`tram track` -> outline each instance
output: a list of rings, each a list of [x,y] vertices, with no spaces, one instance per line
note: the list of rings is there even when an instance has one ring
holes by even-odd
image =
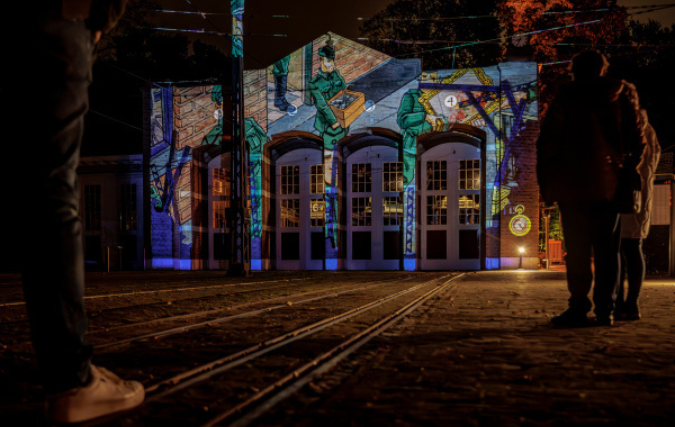
[[[407,276],[402,279],[388,279],[366,283],[376,283],[376,285],[366,287],[362,286],[336,292],[333,291],[343,289],[344,285],[330,288],[282,295],[278,297],[251,301],[221,308],[201,311],[166,317],[162,317],[141,322],[137,322],[109,327],[101,327],[97,330],[95,325],[90,325],[89,339],[104,333],[116,332],[121,330],[147,327],[199,317],[206,317],[220,313],[257,305],[274,303],[280,301],[285,301],[285,304],[265,308],[209,320],[195,324],[190,324],[158,331],[154,331],[137,336],[95,346],[97,350],[105,350],[130,344],[135,342],[169,336],[208,326],[231,321],[241,318],[251,317],[286,307],[288,302],[299,305],[338,296],[344,294],[367,290],[404,280],[409,280],[413,276]],[[108,311],[147,307],[159,304],[163,305],[166,303],[154,303],[152,304],[143,304],[99,310],[98,313]],[[284,288],[273,287],[236,292],[236,294],[270,291],[281,291],[288,290],[288,286]],[[21,341],[11,345],[12,351],[20,351],[30,345],[30,341]],[[317,294],[326,293],[326,295],[299,301],[294,301],[295,298]],[[173,300],[179,302],[212,298],[212,295],[202,297]],[[27,319],[23,319],[12,323],[27,323]],[[11,322],[3,322],[0,326],[8,326]]]
[[[155,290],[137,291],[118,293],[92,295],[84,296],[84,300],[92,300],[106,298],[113,298],[136,297],[143,295],[156,294],[174,292],[186,292],[204,290],[224,288],[239,286],[249,286],[254,284],[299,281],[309,280],[311,278],[298,278],[296,279],[286,279],[267,281],[245,282],[223,284],[221,285],[213,285],[197,287],[172,288]],[[25,305],[25,301],[13,301],[15,302],[1,303],[0,307],[8,307]]]
[[[289,389],[291,394],[309,382],[314,377],[326,371],[370,340],[401,320],[421,305],[459,279],[462,275],[450,275],[435,278],[395,292],[334,316],[322,319],[309,325],[304,326],[223,357],[203,364],[172,376],[147,387],[146,405],[169,397],[183,390],[194,388],[227,371],[251,362],[290,344],[310,337],[333,326],[363,314],[406,295],[415,295],[414,292],[425,291],[422,295],[372,324],[362,331],[327,352],[323,353],[285,376],[259,391],[249,398],[231,408],[212,417],[204,426],[214,426],[230,419],[251,407],[270,407],[283,399],[275,396],[280,396],[276,391]],[[429,290],[425,289],[430,286],[434,287]],[[377,311],[373,311],[373,315],[377,315]],[[259,414],[250,419],[257,418]]]
[[[153,332],[96,346],[97,350],[113,348],[136,342],[152,339],[157,339],[205,327],[228,322],[238,319],[256,316],[276,310],[289,308],[288,302],[295,306],[337,297],[341,295],[378,288],[388,284],[401,282],[401,279],[390,279],[371,282],[376,284],[369,286],[365,286],[332,292],[342,288],[341,286],[332,288],[305,292],[292,295],[286,295],[264,300],[260,300],[220,309],[199,312],[159,319],[123,326],[124,328],[131,327],[137,327],[197,317],[206,316],[220,312],[232,310],[249,306],[286,300],[286,303],[218,318],[210,319],[206,321]],[[323,292],[330,292],[324,295],[297,301],[291,301],[295,298]],[[411,279],[406,277],[403,281]]]

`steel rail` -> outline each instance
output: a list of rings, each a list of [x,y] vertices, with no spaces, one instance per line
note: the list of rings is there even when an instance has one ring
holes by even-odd
[[[113,294],[105,294],[84,296],[84,300],[93,299],[110,298],[121,297],[136,296],[146,294],[160,293],[189,291],[211,289],[239,286],[246,286],[263,283],[270,283],[294,281],[309,280],[309,278],[299,278],[297,279],[284,279],[268,281],[245,282],[216,285],[196,287],[184,288],[162,289],[158,290],[136,291]],[[0,307],[3,307],[25,305],[25,301],[17,301],[13,302],[0,304]]]
[[[204,327],[227,322],[242,318],[253,317],[276,310],[284,308],[289,308],[288,304],[282,304],[228,316],[208,320],[201,322],[167,329],[153,332],[96,346],[96,350],[118,347],[126,344],[173,335]],[[302,296],[335,290],[341,288],[339,287],[307,292],[288,296],[283,296],[265,300],[256,301],[236,306],[232,306],[219,309],[187,314],[183,315],[149,321],[138,324],[133,324],[128,326],[139,326],[158,321],[164,322],[170,320],[176,320],[180,319],[206,315],[221,311],[226,311],[247,306],[279,301],[283,299],[287,300],[294,297]],[[367,290],[383,286],[392,282],[400,282],[400,279],[390,279],[382,281],[374,281],[369,283],[377,283],[376,285],[354,288],[337,292],[334,292],[319,296],[298,301],[292,301],[292,305],[299,305],[335,297],[344,294]],[[412,277],[408,277],[404,280],[410,280]]]
[[[448,275],[433,279],[384,297],[338,315],[333,316],[265,341],[261,343],[176,375],[146,388],[146,402],[151,402],[175,393],[193,385],[204,381],[210,378],[291,343],[317,333],[335,324],[339,323],[401,296],[426,286],[430,283],[445,279]]]
[[[456,287],[457,280],[464,276],[463,273],[448,280],[444,283],[426,293],[392,314],[382,319],[365,330],[357,334],[330,350],[322,354],[296,370],[257,393],[245,401],[227,411],[220,414],[200,426],[203,427],[215,427],[222,421],[232,417],[284,386],[286,388],[265,401],[252,411],[227,426],[232,427],[245,427],[274,406],[295,393],[311,381],[334,367],[341,361],[367,343],[400,321],[434,296],[445,289],[453,282]]]

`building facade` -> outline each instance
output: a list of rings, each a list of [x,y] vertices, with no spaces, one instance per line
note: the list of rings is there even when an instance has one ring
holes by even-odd
[[[537,268],[539,213],[535,168],[535,142],[538,135],[537,64],[528,62],[511,62],[483,68],[423,71],[419,59],[395,59],[330,32],[265,69],[244,71],[244,81],[252,269],[453,270]],[[228,216],[230,184],[228,92],[221,85],[167,86],[150,88],[147,97],[144,160],[145,186],[145,243],[147,267],[177,269],[228,269]]]
[[[83,227],[85,258],[87,269],[102,271],[139,270],[144,268],[143,216],[143,155],[130,155],[83,157],[78,168],[80,187],[80,215]]]

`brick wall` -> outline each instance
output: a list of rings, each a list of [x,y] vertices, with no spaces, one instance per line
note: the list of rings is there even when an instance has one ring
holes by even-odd
[[[248,70],[244,72],[244,94],[245,118],[252,118],[267,132],[267,69],[261,69],[259,70]]]
[[[351,41],[333,33],[329,33],[334,43],[335,53],[335,64],[345,81],[349,82],[375,68],[391,58],[385,54]],[[329,36],[325,35],[317,39],[313,43],[313,54],[312,75],[316,74],[320,68],[320,63],[318,51],[324,45]]]
[[[524,247],[526,251],[523,255],[523,268],[536,268],[538,261],[539,199],[539,190],[536,178],[536,143],[539,133],[539,123],[535,120],[525,121],[525,129],[512,142],[512,154],[515,160],[517,178],[519,185],[513,189],[509,199],[510,203],[502,210],[501,219],[501,258],[520,258],[519,247]],[[526,210],[522,213],[531,220],[531,229],[525,236],[516,236],[510,231],[509,224],[517,213],[512,209],[521,204]],[[503,268],[516,267],[518,265],[503,265]]]

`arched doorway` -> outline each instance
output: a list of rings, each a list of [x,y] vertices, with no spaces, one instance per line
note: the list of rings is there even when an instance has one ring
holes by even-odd
[[[446,133],[432,136],[423,141],[419,156],[419,168],[420,172],[418,217],[420,226],[420,269],[425,270],[478,270],[484,266],[485,248],[485,167],[484,139],[462,134]]]
[[[347,248],[345,261],[347,270],[396,270],[400,269],[401,249],[401,238],[400,231],[403,219],[403,207],[401,201],[401,193],[403,189],[403,169],[398,157],[398,151],[395,140],[377,135],[364,135],[346,142],[343,149],[345,160],[345,190]]]

